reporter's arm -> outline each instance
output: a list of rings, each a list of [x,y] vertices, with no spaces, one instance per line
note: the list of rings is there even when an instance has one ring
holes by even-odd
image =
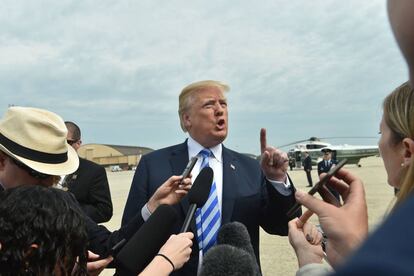
[[[194,234],[190,232],[187,232],[176,235],[171,235],[167,241],[162,247],[157,255],[145,269],[138,275],[143,276],[150,276],[155,275],[159,276],[168,275],[175,270],[180,268],[189,260],[191,252],[192,241]]]
[[[365,194],[362,181],[344,169],[340,169],[337,174],[337,178],[333,177],[330,181],[331,186],[335,188],[341,195],[344,200],[344,206],[337,207],[322,201],[301,191],[297,191],[295,195],[297,201],[301,203],[311,211],[318,215],[321,226],[328,238],[326,250],[327,256],[329,263],[335,267],[341,264],[347,258],[350,253],[354,251],[365,238],[368,232],[368,220],[366,203],[365,198]]]
[[[315,227],[309,223],[304,224],[303,228],[298,228],[298,220],[297,218],[290,221],[288,225],[289,227],[289,241],[295,251],[298,261],[299,268],[312,263],[322,263],[323,258],[324,254],[322,248],[320,244],[320,238],[318,234],[314,230]],[[306,227],[306,231],[304,230]]]

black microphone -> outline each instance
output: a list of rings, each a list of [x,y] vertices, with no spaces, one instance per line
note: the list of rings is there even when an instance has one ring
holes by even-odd
[[[209,167],[204,167],[200,172],[194,182],[191,189],[188,193],[188,199],[190,206],[186,217],[180,232],[181,233],[187,232],[192,219],[197,208],[201,208],[204,205],[208,198],[213,180],[214,175],[213,170]]]
[[[254,269],[259,272],[260,270],[256,260],[256,256],[254,252],[253,245],[252,247],[250,236],[245,225],[239,222],[235,221],[230,223],[225,224],[220,227],[217,238],[217,245],[224,244],[230,245],[243,250],[247,252],[251,256],[252,260],[252,265],[254,265]]]
[[[148,265],[171,235],[172,232],[177,220],[177,214],[174,208],[168,205],[160,205],[144,224],[141,227],[115,257],[115,261],[130,272],[136,275],[142,271]]]
[[[217,238],[217,244],[226,244],[231,245],[246,251],[254,257],[255,257],[254,251],[251,242],[250,236],[245,225],[239,222],[235,221],[230,223],[225,224],[220,227]]]
[[[242,249],[226,244],[220,244],[212,247],[206,254],[203,258],[203,262],[201,268],[199,276],[220,276],[225,275],[232,276],[230,275],[237,276],[241,275],[246,276],[258,276],[262,274],[257,270],[254,262],[250,254],[246,251]]]

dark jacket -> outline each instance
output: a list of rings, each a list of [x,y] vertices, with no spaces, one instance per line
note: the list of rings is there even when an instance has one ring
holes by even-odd
[[[335,160],[333,159],[329,160],[328,161],[328,165],[325,164],[325,160],[320,161],[318,164],[318,175],[322,174],[320,173],[325,173],[329,171],[333,164],[337,165],[335,164],[339,163]]]
[[[414,241],[412,237],[412,230],[414,227],[414,220],[411,218],[414,211],[414,198],[412,195],[394,211],[389,216],[367,239],[362,245],[341,268],[335,275],[390,275],[413,275]]]
[[[233,221],[238,221],[244,224],[249,232],[254,251],[259,264],[259,225],[269,234],[288,235],[288,224],[289,219],[285,214],[295,202],[294,193],[290,196],[282,196],[265,178],[258,162],[251,158],[223,147],[222,155],[223,161],[222,220],[222,224]],[[135,214],[139,214],[142,208],[156,189],[172,175],[180,175],[188,162],[188,155],[187,142],[155,151],[143,156],[136,170],[123,215],[122,224],[126,224]],[[174,275],[196,275],[199,253],[198,244],[195,239],[190,261]],[[182,225],[189,207],[188,199],[184,197],[175,207],[179,216],[175,232],[177,233]],[[192,232],[196,231],[194,219],[191,226]]]
[[[110,191],[107,177],[105,169],[101,166],[95,163],[85,159],[79,158],[80,161],[78,170],[74,173],[65,177],[64,185],[66,185],[68,189],[75,197],[84,211],[91,219],[97,223],[108,222],[111,218],[113,213],[113,209]]]
[[[305,171],[310,170],[312,170],[312,161],[310,156],[308,155],[307,157],[303,159],[303,167]]]

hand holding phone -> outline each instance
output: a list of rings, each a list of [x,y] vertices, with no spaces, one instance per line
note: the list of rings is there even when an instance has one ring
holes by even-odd
[[[319,192],[324,200],[335,205],[336,206],[340,206],[340,203],[326,187],[326,184],[332,176],[334,176],[340,168],[341,168],[347,163],[347,159],[343,159],[343,160],[336,165],[337,166],[332,167],[326,175],[310,189],[308,193],[309,195],[313,195],[317,192]],[[289,218],[293,218],[295,213],[301,208],[301,204],[297,202],[296,202],[292,208],[286,213]]]
[[[181,182],[186,178],[189,176],[197,161],[198,160],[196,156],[195,156],[191,158],[188,163],[182,174],[182,178]]]

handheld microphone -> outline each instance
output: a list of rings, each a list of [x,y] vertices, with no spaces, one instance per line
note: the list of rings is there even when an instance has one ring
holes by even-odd
[[[230,245],[245,251],[250,255],[252,260],[251,263],[256,271],[260,271],[259,267],[256,260],[256,256],[254,252],[253,245],[252,247],[250,236],[245,225],[239,222],[235,221],[230,223],[225,224],[220,227],[217,238],[217,244],[225,244]]]
[[[188,193],[188,200],[190,204],[188,212],[182,227],[180,233],[187,232],[191,221],[197,208],[201,208],[204,205],[208,198],[213,180],[214,175],[213,171],[210,167],[206,167],[201,170],[199,174],[195,180],[192,187]]]
[[[217,244],[227,244],[242,249],[246,251],[255,259],[255,254],[251,242],[250,236],[245,225],[239,222],[235,221],[236,222],[227,223],[221,226],[218,233],[217,240]]]
[[[256,276],[261,275],[259,270],[256,269],[255,264],[251,257],[249,253],[242,249],[226,244],[220,244],[212,247],[206,254],[203,258],[203,261],[199,276],[212,276],[233,275]]]
[[[136,275],[142,271],[151,261],[165,242],[167,241],[171,234],[175,225],[177,218],[177,214],[174,208],[168,205],[160,205],[149,218],[119,252],[115,257],[115,261],[118,263],[124,268]]]

